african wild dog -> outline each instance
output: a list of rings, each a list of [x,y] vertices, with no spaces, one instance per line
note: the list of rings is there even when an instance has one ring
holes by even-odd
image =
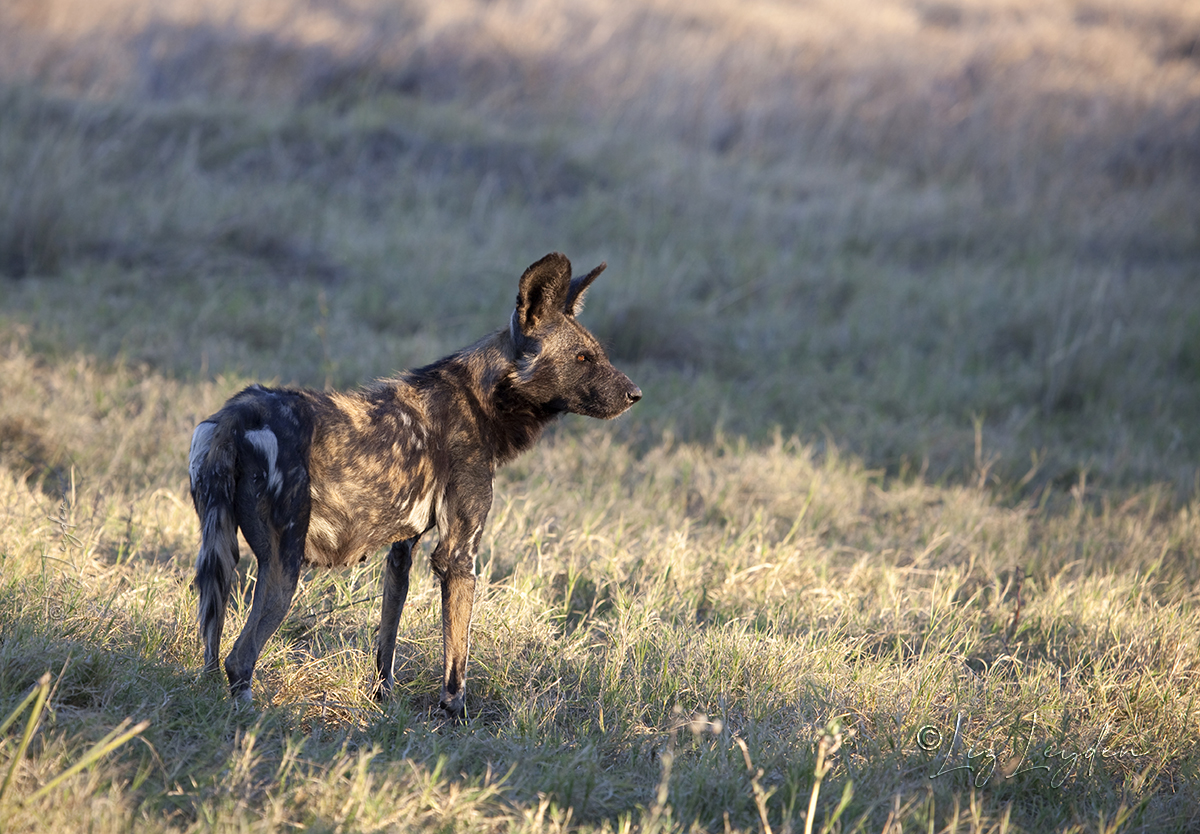
[[[545,425],[566,411],[609,420],[640,400],[641,390],[610,363],[597,340],[576,321],[585,291],[606,265],[573,280],[567,257],[550,253],[523,273],[509,327],[437,362],[353,393],[329,393],[250,386],[196,428],[191,443],[189,469],[192,495],[203,533],[195,576],[206,670],[216,671],[227,602],[238,559],[238,527],[257,557],[258,569],[252,607],[244,627],[224,663],[233,696],[249,699],[252,674],[264,643],[277,630],[290,605],[303,563],[330,568],[357,563],[390,542],[383,581],[382,610],[376,653],[379,697],[391,692],[397,626],[407,596],[413,547],[435,525],[440,539],[430,559],[441,584],[444,668],[440,707],[453,718],[463,718],[465,676],[475,584],[474,561],[491,503],[495,468],[532,446]]]

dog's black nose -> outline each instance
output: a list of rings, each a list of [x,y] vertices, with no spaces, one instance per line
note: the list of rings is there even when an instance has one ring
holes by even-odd
[[[641,389],[635,386],[632,390],[626,393],[626,397],[630,405],[631,405],[639,401],[642,397],[642,393]]]

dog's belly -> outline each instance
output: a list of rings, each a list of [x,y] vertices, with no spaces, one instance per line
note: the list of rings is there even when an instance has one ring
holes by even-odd
[[[306,546],[305,559],[309,564],[325,567],[338,567],[359,563],[376,551],[395,541],[407,539],[425,532],[435,524],[435,497],[433,489],[417,490],[410,489],[385,495],[356,483],[353,488],[342,485],[331,485],[314,482],[310,487],[312,501]]]
[[[308,463],[310,510],[305,559],[310,564],[333,567],[358,563],[380,548],[425,532],[434,525],[438,487],[429,453],[428,434],[418,406],[403,399],[404,389],[398,389],[385,409],[356,396],[333,394],[325,401],[313,437]]]

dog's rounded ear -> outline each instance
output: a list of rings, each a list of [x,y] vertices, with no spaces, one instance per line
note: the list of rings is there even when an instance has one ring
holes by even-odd
[[[549,315],[562,312],[567,304],[568,290],[572,286],[570,261],[561,253],[551,253],[530,266],[521,277],[513,319],[514,335],[528,336]]]
[[[565,302],[564,312],[570,316],[577,316],[583,309],[583,296],[590,285],[606,268],[606,262],[603,262],[586,275],[575,278],[570,281]]]

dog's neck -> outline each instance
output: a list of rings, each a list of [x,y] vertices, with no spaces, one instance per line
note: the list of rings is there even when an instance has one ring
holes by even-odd
[[[515,382],[517,366],[516,351],[508,330],[501,330],[471,346],[428,366],[410,372],[404,376],[405,381],[424,392],[428,407],[454,426],[453,430],[477,434],[491,454],[493,468],[508,462],[534,445],[544,429],[562,410],[530,399]]]

